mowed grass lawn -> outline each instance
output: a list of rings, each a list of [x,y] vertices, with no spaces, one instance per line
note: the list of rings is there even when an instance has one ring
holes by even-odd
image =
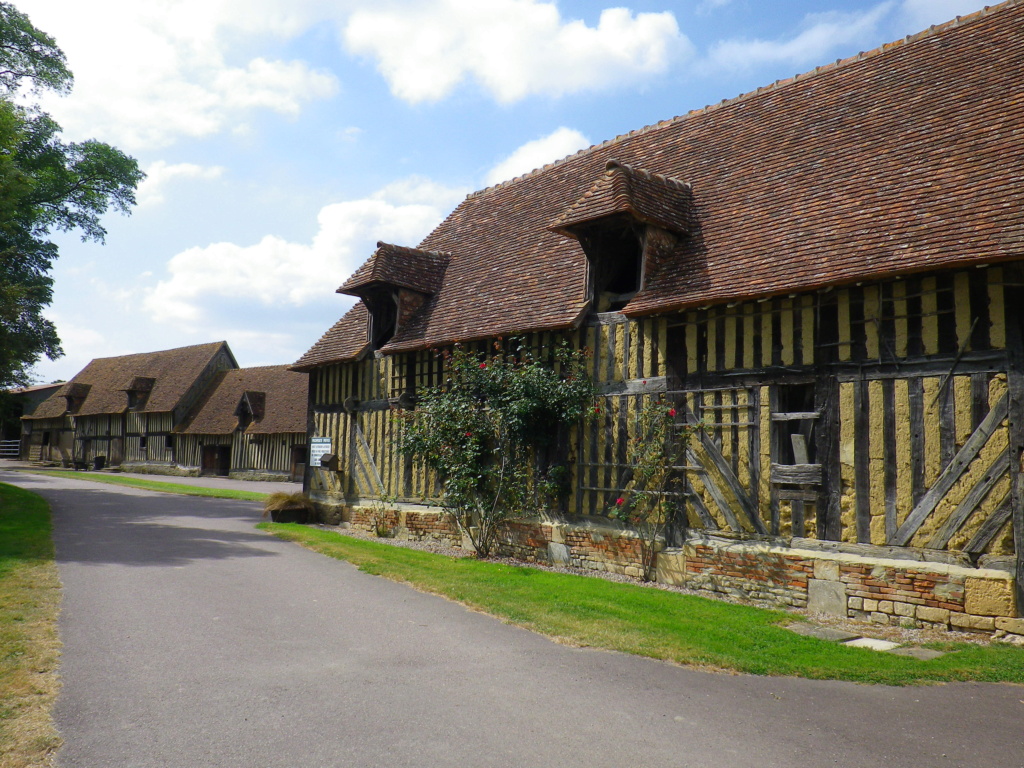
[[[61,744],[50,713],[59,688],[57,672],[60,645],[56,625],[60,601],[60,584],[54,559],[50,511],[45,501],[37,495],[8,485],[0,484],[0,768],[19,768],[48,765],[49,756]]]
[[[723,602],[638,585],[406,549],[299,525],[263,523],[258,527],[320,553],[352,563],[365,572],[404,582],[568,644],[619,651],[687,665],[763,675],[779,675],[899,685],[948,681],[982,681],[1024,684],[1024,648],[1001,644],[945,643],[928,645],[948,654],[928,661],[852,647],[795,634],[780,625],[795,621],[792,614]]]

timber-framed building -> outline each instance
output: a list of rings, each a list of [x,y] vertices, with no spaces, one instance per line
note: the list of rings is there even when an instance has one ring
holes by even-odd
[[[225,341],[161,351],[95,359],[39,406],[32,415],[23,418],[28,445],[28,460],[59,462],[67,466],[92,466],[102,457],[100,464],[157,473],[178,474],[176,433],[218,373],[239,366]]]
[[[393,520],[405,536],[455,535],[423,500],[437,497],[436,481],[397,450],[397,427],[387,410],[412,404],[417,389],[443,381],[441,349],[519,335],[540,350],[562,339],[592,351],[592,371],[604,401],[600,419],[580,425],[565,451],[571,488],[562,510],[526,510],[503,544],[506,551],[523,557],[636,573],[637,537],[610,522],[606,512],[625,489],[625,444],[642,398],[667,397],[688,422],[707,425],[688,451],[682,516],[657,559],[660,580],[884,622],[909,622],[1024,635],[1024,474],[1024,90],[1024,4],[1015,0],[708,108],[637,130],[500,185],[472,194],[417,247],[380,243],[372,257],[338,290],[360,301],[294,365],[310,374],[310,437],[329,442],[334,461],[308,469],[306,487],[323,505],[360,524],[362,504],[381,495],[400,499]]]

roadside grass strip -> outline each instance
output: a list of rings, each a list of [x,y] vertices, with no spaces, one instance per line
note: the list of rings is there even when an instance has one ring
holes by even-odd
[[[260,492],[229,489],[208,488],[175,483],[124,477],[112,474],[57,470],[17,470],[34,474],[104,483],[160,492],[194,496],[222,498],[251,501],[264,501],[269,494]]]
[[[1006,682],[1024,684],[1024,649],[1005,644],[939,643],[927,645],[946,654],[929,660],[875,651],[794,633],[784,626],[794,622],[793,614],[718,601],[671,591],[531,568],[448,556],[391,546],[302,525],[263,523],[257,527],[328,556],[350,562],[364,572],[388,578],[455,601],[570,645],[619,651],[685,665],[763,675],[791,676],[896,685],[957,681]]]
[[[52,719],[51,710],[59,689],[58,666],[60,647],[56,624],[60,605],[60,583],[54,559],[50,511],[45,501],[34,493],[0,483],[0,768],[21,768],[49,765],[50,757],[61,742]]]

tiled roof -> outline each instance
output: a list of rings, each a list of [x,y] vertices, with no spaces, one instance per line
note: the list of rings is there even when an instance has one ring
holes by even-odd
[[[449,257],[443,254],[378,242],[376,251],[336,292],[360,296],[363,289],[375,284],[382,284],[411,289],[426,294],[432,294],[441,287]]]
[[[231,354],[224,341],[162,351],[95,359],[53,395],[41,404],[32,415],[33,418],[54,418],[64,414],[67,406],[65,395],[77,396],[85,390],[85,401],[75,413],[79,416],[122,413],[127,410],[128,401],[124,386],[137,378],[150,378],[155,381],[141,412],[170,412],[175,408],[209,363],[223,350]]]
[[[648,314],[970,264],[1024,257],[1024,23],[1024,2],[1013,1],[729,101],[626,134],[521,177],[471,195],[419,245],[422,249],[452,254],[442,288],[382,351],[395,352],[511,333],[572,327],[585,308],[585,255],[577,242],[547,229],[590,190],[612,160],[690,184],[696,224],[623,311],[627,314]],[[303,360],[319,349],[353,349],[364,326],[335,326]]]
[[[366,308],[361,302],[352,308],[322,336],[320,340],[297,361],[290,367],[294,370],[307,371],[319,365],[355,360],[361,357],[369,348],[367,328],[369,317]]]
[[[574,238],[573,227],[618,214],[627,213],[639,221],[652,224],[679,234],[688,234],[692,226],[692,195],[690,185],[682,181],[669,178],[611,160],[607,164],[606,170],[588,190],[547,228]]]
[[[262,400],[263,417],[253,421],[245,431],[250,434],[304,433],[306,428],[308,374],[289,370],[287,366],[269,366],[224,371],[220,372],[185,422],[181,432],[187,434],[225,435],[234,432],[239,425],[238,406],[244,395],[248,393],[250,401],[257,403]]]

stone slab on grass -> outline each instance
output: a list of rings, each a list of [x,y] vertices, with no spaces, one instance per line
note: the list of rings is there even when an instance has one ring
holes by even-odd
[[[796,622],[786,626],[786,628],[800,635],[807,636],[829,641],[844,642],[856,639],[860,637],[860,635],[842,630],[818,626],[802,622]]]
[[[864,648],[879,651],[892,651],[900,647],[899,643],[873,638],[863,637],[848,641],[843,644],[853,647]]]

